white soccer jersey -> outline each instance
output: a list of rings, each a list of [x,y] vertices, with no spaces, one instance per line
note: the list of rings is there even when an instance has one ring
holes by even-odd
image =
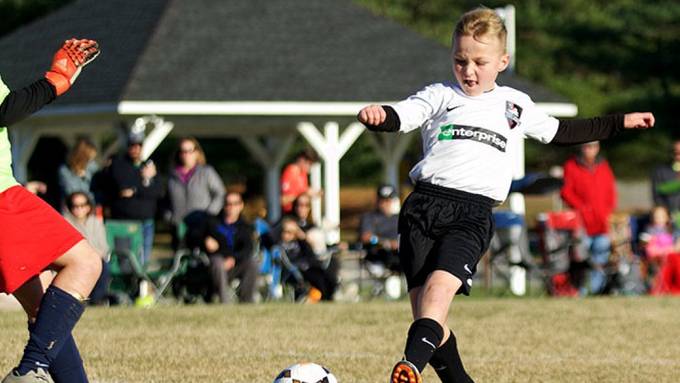
[[[400,132],[407,132],[422,127],[423,157],[410,172],[412,182],[420,181],[485,196],[502,202],[507,196],[512,178],[513,165],[519,141],[529,136],[543,143],[549,143],[557,132],[559,121],[538,109],[528,95],[509,87],[496,86],[493,90],[476,97],[467,96],[457,85],[450,83],[437,83],[429,86],[393,106],[401,121]]]

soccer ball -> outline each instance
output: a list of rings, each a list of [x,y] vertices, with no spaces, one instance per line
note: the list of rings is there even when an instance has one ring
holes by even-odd
[[[329,370],[324,367],[314,363],[301,363],[292,365],[286,368],[278,374],[273,383],[337,383],[337,379],[335,377]]]

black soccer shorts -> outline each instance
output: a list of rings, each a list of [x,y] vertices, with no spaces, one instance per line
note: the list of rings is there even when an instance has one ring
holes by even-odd
[[[449,272],[463,282],[457,294],[469,295],[477,263],[488,248],[494,232],[492,209],[496,201],[487,197],[418,181],[412,194],[408,196],[400,212],[399,221],[399,256],[409,290],[424,285],[427,277],[435,270],[443,270]]]

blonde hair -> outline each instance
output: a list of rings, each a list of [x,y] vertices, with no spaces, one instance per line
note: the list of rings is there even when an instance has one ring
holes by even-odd
[[[487,37],[496,38],[500,41],[503,53],[506,53],[507,30],[503,21],[497,13],[493,10],[488,8],[481,7],[470,11],[461,16],[455,27],[453,35],[453,42],[457,37],[464,36],[471,36],[477,41],[481,41],[481,39]]]

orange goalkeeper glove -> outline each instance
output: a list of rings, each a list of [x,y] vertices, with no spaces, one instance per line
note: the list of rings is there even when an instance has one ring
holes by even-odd
[[[45,77],[55,88],[58,96],[66,92],[74,82],[79,74],[82,68],[96,58],[100,52],[97,42],[93,40],[83,39],[70,39],[65,41],[61,48],[55,53],[50,70],[46,72]]]

